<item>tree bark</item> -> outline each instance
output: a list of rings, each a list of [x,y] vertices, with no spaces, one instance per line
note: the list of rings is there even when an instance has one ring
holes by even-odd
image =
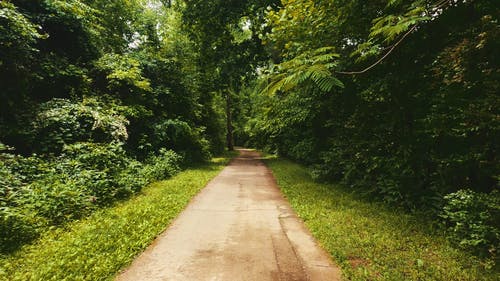
[[[227,147],[229,151],[233,151],[234,149],[233,129],[232,122],[231,105],[232,107],[231,95],[231,91],[227,91],[226,94],[226,116],[227,136],[226,134],[227,142]]]

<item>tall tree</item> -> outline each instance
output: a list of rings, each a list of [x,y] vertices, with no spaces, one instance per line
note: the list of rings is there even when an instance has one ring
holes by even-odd
[[[256,68],[266,57],[259,36],[263,23],[265,9],[276,1],[205,1],[193,0],[186,1],[183,13],[184,22],[198,48],[200,55],[199,65],[201,71],[205,72],[204,78],[205,90],[209,93],[220,93],[224,96],[226,112],[226,141],[228,149],[233,150],[233,128],[232,115],[234,95],[240,92],[241,87],[249,77],[256,75]]]

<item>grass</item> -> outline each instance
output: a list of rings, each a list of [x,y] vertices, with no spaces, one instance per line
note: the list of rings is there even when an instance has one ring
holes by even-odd
[[[97,211],[88,218],[70,223],[63,228],[59,228],[48,231],[34,243],[25,246],[9,256],[0,256],[0,280],[58,280],[111,280],[119,270],[125,267],[154,240],[186,206],[192,197],[200,191],[213,177],[217,175],[228,162],[229,157],[213,159],[210,163],[191,168],[167,180],[154,183],[145,188],[140,193],[129,200],[121,202],[112,207]]]
[[[451,246],[447,241],[444,234],[430,228],[430,224],[425,222],[425,218],[399,211],[380,204],[367,201],[341,186],[317,183],[312,180],[304,167],[286,160],[270,158],[266,162],[276,178],[279,185],[291,204],[324,249],[328,251],[336,262],[342,269],[344,278],[350,280],[455,280],[500,280],[498,268],[487,270],[483,261]]]

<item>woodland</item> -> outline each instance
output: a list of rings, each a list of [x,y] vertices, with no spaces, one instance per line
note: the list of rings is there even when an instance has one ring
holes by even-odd
[[[500,10],[497,0],[247,0],[163,0],[1,0],[0,5],[0,254],[10,253],[37,238],[43,232],[81,218],[141,191],[148,184],[171,176],[179,171],[239,146],[251,147],[282,156],[307,166],[315,181],[337,183],[366,198],[415,214],[444,230],[456,246],[490,261],[489,266],[497,264],[500,245],[499,139],[500,125]]]

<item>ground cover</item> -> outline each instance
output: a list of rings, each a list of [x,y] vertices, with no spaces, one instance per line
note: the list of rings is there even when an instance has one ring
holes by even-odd
[[[13,254],[0,256],[0,280],[111,280],[119,270],[130,264],[133,259],[153,241],[185,207],[193,196],[199,192],[211,179],[217,175],[228,162],[230,157],[215,158],[211,162],[188,169],[167,180],[156,182],[146,187],[138,194],[134,196],[129,200],[120,202],[111,207],[97,211],[87,218],[69,223],[62,228],[56,228],[45,233],[37,241],[32,244],[24,246]]]
[[[363,199],[351,191],[341,186],[314,182],[304,167],[283,159],[268,157],[266,163],[272,170],[278,184],[293,207],[322,246],[327,250],[342,269],[344,277],[349,280],[498,280],[499,272],[498,267],[488,269],[493,263],[475,257],[450,245],[442,231],[425,222],[425,218]]]

